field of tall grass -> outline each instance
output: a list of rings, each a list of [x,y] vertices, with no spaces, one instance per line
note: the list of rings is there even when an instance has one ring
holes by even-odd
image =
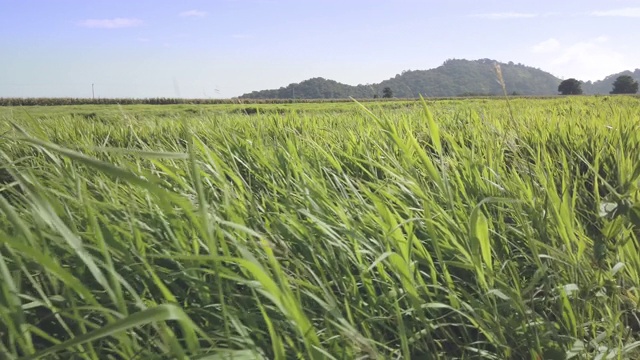
[[[109,106],[0,109],[0,359],[615,359],[640,358],[640,100],[632,97],[579,97],[553,99],[451,100],[404,103],[400,106],[365,104],[308,104],[287,108],[268,104],[250,112],[212,106]]]

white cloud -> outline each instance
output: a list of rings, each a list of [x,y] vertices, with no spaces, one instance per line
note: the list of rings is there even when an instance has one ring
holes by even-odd
[[[614,9],[602,11],[595,11],[591,13],[591,15],[601,17],[623,17],[640,18],[640,7],[636,7],[634,8],[626,8]]]
[[[530,13],[503,12],[505,13],[497,13],[475,14],[469,16],[471,17],[488,19],[497,20],[507,19],[528,18],[534,18],[539,16],[538,14]]]
[[[83,27],[94,28],[99,28],[112,29],[121,28],[136,27],[141,25],[144,23],[142,20],[134,18],[116,18],[112,19],[87,19],[79,22],[78,25]]]
[[[592,40],[595,42],[600,43],[602,43],[606,42],[610,39],[606,36],[600,36]]]
[[[553,38],[548,39],[537,44],[532,47],[532,51],[535,53],[546,53],[551,52],[558,49],[560,47],[560,43],[557,39]]]
[[[190,10],[188,11],[184,11],[179,14],[179,16],[184,17],[205,17],[207,14],[207,12],[198,10]]]
[[[538,62],[544,64],[544,68],[552,73],[567,77],[574,77],[581,80],[600,80],[606,76],[624,70],[633,69],[634,64],[629,58],[607,44],[609,39],[605,36],[600,36],[595,38],[589,39],[568,45],[564,46],[556,39],[549,39],[531,47],[531,52],[538,55]]]

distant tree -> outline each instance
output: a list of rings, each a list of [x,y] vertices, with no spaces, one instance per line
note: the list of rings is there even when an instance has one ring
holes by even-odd
[[[558,91],[563,95],[579,95],[583,93],[581,86],[581,82],[573,78],[572,78],[562,81],[558,87]]]
[[[634,94],[638,92],[639,85],[637,81],[634,80],[632,76],[626,75],[621,75],[614,81],[613,85],[613,89],[609,94]]]
[[[379,95],[378,97],[378,94],[374,94],[373,97],[374,99],[378,99]]]
[[[385,98],[391,98],[393,97],[393,93],[390,87],[386,87],[383,89],[383,93],[382,97]]]

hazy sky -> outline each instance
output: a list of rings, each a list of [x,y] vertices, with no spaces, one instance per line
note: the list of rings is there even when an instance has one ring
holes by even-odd
[[[443,0],[439,1],[397,0],[143,0],[0,0],[0,97],[91,97],[91,83],[95,84],[95,97],[160,97],[227,98],[255,90],[277,88],[313,77],[324,77],[352,85],[379,82],[403,71],[435,68],[450,58],[490,58],[505,62],[512,61],[540,68],[562,78],[574,77],[583,80],[596,80],[620,70],[640,68],[640,0],[526,0]]]

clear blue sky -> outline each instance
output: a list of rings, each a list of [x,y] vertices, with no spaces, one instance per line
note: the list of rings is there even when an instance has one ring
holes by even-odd
[[[324,77],[352,85],[379,82],[405,70],[430,69],[450,58],[480,59],[485,58],[518,62],[540,68],[562,78],[574,77],[583,80],[596,80],[615,72],[640,67],[640,0],[540,0],[536,1],[478,0],[210,0],[142,0],[0,0],[0,97],[91,97],[91,84],[95,83],[96,97],[157,97],[228,98],[255,90],[277,88],[313,77]]]

